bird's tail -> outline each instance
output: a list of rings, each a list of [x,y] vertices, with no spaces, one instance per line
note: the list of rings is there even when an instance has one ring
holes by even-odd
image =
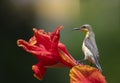
[[[96,66],[102,73],[102,70],[99,60],[96,60]]]
[[[102,72],[102,68],[101,67],[99,58],[94,56],[95,62],[96,67]]]

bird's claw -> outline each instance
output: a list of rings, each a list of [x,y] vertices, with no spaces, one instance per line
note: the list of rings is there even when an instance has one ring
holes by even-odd
[[[85,64],[85,60],[78,60],[76,61],[77,65],[81,64]]]

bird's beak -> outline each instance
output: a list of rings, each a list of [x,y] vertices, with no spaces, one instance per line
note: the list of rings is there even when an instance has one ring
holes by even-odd
[[[80,28],[73,28],[73,30],[80,30]]]

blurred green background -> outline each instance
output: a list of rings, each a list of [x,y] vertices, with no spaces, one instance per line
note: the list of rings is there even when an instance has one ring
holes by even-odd
[[[0,3],[0,24],[0,45],[1,49],[0,60],[0,83],[69,83],[69,69],[65,68],[50,69],[49,68],[42,82],[33,77],[31,67],[32,65],[37,63],[38,62],[35,57],[28,53],[23,50],[16,45],[16,41],[21,38],[27,40],[33,35],[32,27],[36,27],[39,29],[43,28],[47,31],[53,31],[58,25],[62,25],[66,27],[61,32],[61,42],[65,43],[69,51],[72,55],[74,57],[78,60],[83,58],[84,57],[82,52],[81,49],[82,42],[85,34],[81,32],[77,31],[72,31],[71,32],[72,28],[78,27],[84,24],[91,24],[96,35],[96,40],[99,50],[102,68],[103,68],[103,73],[106,77],[108,83],[116,83],[120,82],[119,73],[120,75],[120,52],[119,54],[120,46],[120,0],[37,0],[1,0]]]

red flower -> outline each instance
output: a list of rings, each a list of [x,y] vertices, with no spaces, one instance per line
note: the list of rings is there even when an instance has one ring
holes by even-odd
[[[107,83],[104,76],[103,76],[99,70],[93,67],[85,65],[80,66],[79,64],[78,66],[74,66],[70,71],[70,83]]]
[[[68,67],[72,67],[72,66],[76,65],[76,61],[68,52],[64,44],[60,43],[59,41],[60,35],[60,31],[63,27],[64,26],[59,26],[55,31],[51,33],[50,32],[46,33],[48,32],[44,32],[44,30],[38,30],[34,28],[33,30],[34,32],[34,36],[31,38],[30,38],[29,42],[24,41],[26,40],[19,39],[17,42],[18,46],[22,47],[22,48],[28,52],[29,52],[36,56],[36,58],[40,61],[37,64],[32,66],[32,70],[35,72],[34,76],[41,80],[41,78],[42,80],[47,68],[50,67],[58,66],[57,64],[59,64],[60,67],[61,65],[58,63],[61,63],[66,66]]]
[[[28,42],[24,40],[20,39],[17,42],[18,46],[22,47],[22,48],[28,52],[33,54],[39,61],[37,64],[32,66],[32,69],[34,72],[35,73],[34,76],[39,79],[42,80],[46,72],[47,68],[54,67],[59,67],[63,66],[71,68],[70,73],[70,83],[107,83],[104,76],[102,74],[99,70],[93,67],[81,64],[77,64],[75,59],[71,56],[67,50],[66,46],[59,41],[60,37],[60,31],[63,27],[64,26],[59,26],[55,31],[51,33],[49,31],[48,33],[43,30],[38,30],[34,28],[33,30],[34,32],[34,36],[30,38],[30,40]]]

